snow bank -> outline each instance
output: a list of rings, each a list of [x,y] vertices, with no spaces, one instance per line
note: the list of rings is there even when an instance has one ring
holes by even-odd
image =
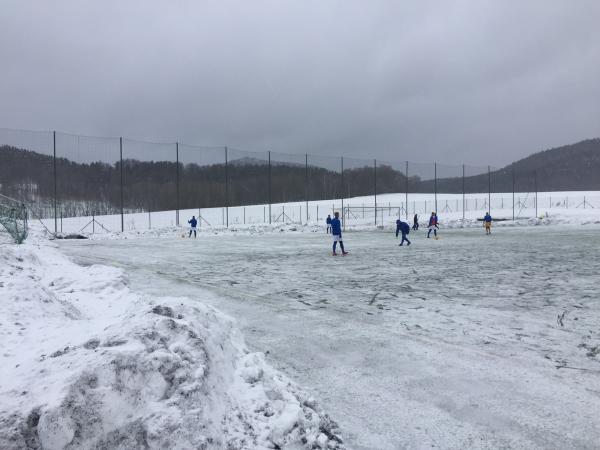
[[[233,320],[196,300],[183,298],[152,298],[135,293],[128,288],[126,276],[120,269],[102,266],[81,267],[70,262],[50,243],[34,237],[22,246],[3,244],[0,248],[0,356],[0,449],[33,448],[55,449],[64,448],[230,448],[343,448],[337,426],[301,389],[268,365],[261,354],[248,352]]]

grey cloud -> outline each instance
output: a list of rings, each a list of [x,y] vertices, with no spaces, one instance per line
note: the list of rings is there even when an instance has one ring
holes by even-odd
[[[457,1],[453,2],[341,1],[102,1],[31,1],[3,0],[0,16],[0,58],[2,62],[0,127],[55,129],[94,135],[126,136],[140,139],[234,146],[240,148],[386,159],[501,165],[538,150],[600,135],[600,26],[600,3],[596,1]]]

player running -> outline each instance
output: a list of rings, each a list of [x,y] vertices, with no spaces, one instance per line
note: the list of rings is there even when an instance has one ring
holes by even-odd
[[[333,241],[333,256],[337,256],[336,249],[337,243],[339,242],[342,252],[343,256],[349,253],[345,251],[342,239],[341,223],[339,219],[339,212],[335,212],[334,217],[331,221],[331,230]]]
[[[187,222],[189,223],[191,228],[190,229],[188,237],[189,239],[191,236],[193,231],[195,239],[197,237],[196,232],[197,220],[194,215],[191,219]]]
[[[327,231],[327,233],[328,235],[331,230],[331,224],[332,220],[330,215],[328,215],[326,219]]]
[[[434,236],[437,240],[438,219],[438,218],[435,212],[432,212],[429,221],[428,227],[429,231],[428,230],[427,238],[430,238],[430,235],[432,231],[434,232]]]
[[[487,235],[491,235],[491,232],[492,218],[488,211],[484,217],[484,226],[486,234]]]
[[[403,246],[403,245],[406,240],[408,247],[411,243],[410,241],[407,237],[410,231],[410,226],[409,224],[398,219],[396,223],[397,223],[396,236],[397,238],[399,230],[402,234],[402,238],[401,242],[398,246]]]

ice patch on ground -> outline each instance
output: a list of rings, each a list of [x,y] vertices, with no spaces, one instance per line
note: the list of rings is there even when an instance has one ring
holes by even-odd
[[[249,353],[233,319],[195,299],[143,297],[129,289],[126,274],[120,269],[97,265],[82,267],[69,262],[52,244],[34,237],[23,246],[4,244],[0,258],[0,289],[2,300],[0,312],[0,406],[0,449],[33,448],[122,448],[343,448],[337,425],[319,407],[316,401],[266,363],[261,353]]]

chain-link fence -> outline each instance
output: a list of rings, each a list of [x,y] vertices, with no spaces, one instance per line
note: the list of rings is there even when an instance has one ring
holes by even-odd
[[[0,129],[0,193],[28,204],[31,218],[41,221],[51,232],[98,231],[136,231],[164,227],[186,226],[191,216],[197,216],[200,227],[293,223],[321,223],[336,211],[340,213],[344,225],[387,225],[399,218],[412,221],[415,216],[426,218],[434,210],[441,216],[461,220],[480,218],[487,210],[499,218],[514,219],[537,216],[552,209],[591,208],[600,207],[600,200],[593,193],[557,192],[550,172],[525,165],[513,165],[502,168],[395,161],[243,150],[222,146],[197,146],[180,143],[154,143],[122,138],[100,138],[53,132]]]

